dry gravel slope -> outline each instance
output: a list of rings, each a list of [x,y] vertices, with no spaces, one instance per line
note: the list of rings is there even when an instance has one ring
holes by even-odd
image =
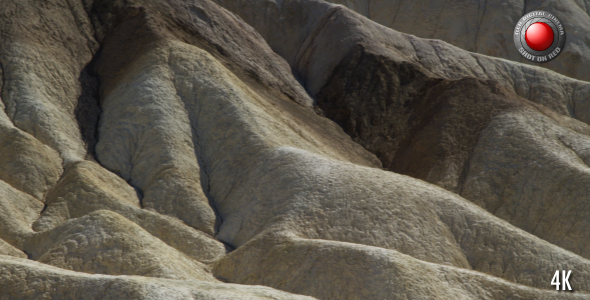
[[[588,195],[590,148],[590,84],[543,69],[472,53],[439,41],[426,40],[387,29],[343,7],[315,0],[224,0],[208,1],[87,0],[7,1],[0,8],[0,282],[0,299],[451,299],[590,299],[590,261]],[[572,269],[574,293],[555,293],[549,284],[555,269]]]

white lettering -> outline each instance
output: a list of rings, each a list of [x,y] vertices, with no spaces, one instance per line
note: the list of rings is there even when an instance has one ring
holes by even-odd
[[[551,59],[557,56],[558,52],[559,54],[561,50],[558,46],[553,52],[548,55],[549,57],[549,59]]]
[[[543,16],[545,15],[544,12],[534,12],[527,14],[523,19],[522,17],[522,21],[527,21],[527,20],[532,18],[535,17],[539,16]]]
[[[571,291],[572,289],[569,283],[569,278],[571,274],[571,270],[568,271],[567,276],[566,275],[566,270],[562,271],[562,290],[565,291],[566,285],[567,283],[568,290]]]
[[[525,51],[524,48],[520,48],[519,51],[524,57],[530,60],[534,61],[535,56],[534,56]]]
[[[566,275],[566,271],[564,269],[561,273],[561,277],[562,281],[560,283],[560,272],[561,271],[557,270],[554,275],[551,281],[551,285],[556,287],[556,290],[559,290],[560,285],[563,291],[567,290],[566,289],[566,285],[569,291],[573,290],[572,289],[571,286],[569,282],[569,278],[571,274],[571,270],[568,270]]]
[[[560,272],[558,271],[556,271],[552,279],[551,284],[556,286],[556,290],[559,290],[560,284],[559,277],[560,279]]]

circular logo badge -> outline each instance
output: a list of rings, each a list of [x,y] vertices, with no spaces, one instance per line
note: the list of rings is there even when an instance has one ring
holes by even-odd
[[[533,11],[523,16],[518,22],[514,31],[514,42],[517,49],[522,56],[531,61],[540,63],[550,61],[559,55],[563,50],[566,39],[566,35],[564,27],[558,18],[552,14],[544,11]]]

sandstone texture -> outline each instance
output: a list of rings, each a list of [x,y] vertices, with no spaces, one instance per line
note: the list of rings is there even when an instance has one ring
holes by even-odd
[[[193,280],[174,280],[148,277],[128,276],[93,275],[80,272],[69,271],[24,259],[13,258],[9,256],[1,255],[2,267],[1,279],[3,283],[0,299],[98,299],[196,299],[200,300],[213,299],[242,299],[261,300],[265,299],[280,300],[305,300],[314,298],[295,295],[265,287],[218,283]]]
[[[27,1],[5,0],[0,7],[0,236],[0,299],[590,299],[590,82],[584,81],[588,62],[572,51],[585,51],[583,34],[572,34],[570,50],[545,67],[524,65],[508,52],[487,52],[469,36],[455,42],[460,29],[442,29],[438,36],[421,35],[384,17],[395,3],[405,19],[418,13],[430,23],[434,13],[458,23],[461,19],[446,15],[460,11],[404,1],[347,1],[347,7],[319,0],[67,0]],[[555,270],[572,270],[572,292],[559,292],[550,284]],[[499,8],[477,14],[477,21],[497,18]],[[550,2],[563,13],[576,12],[569,2]],[[472,28],[471,19],[460,28]],[[581,22],[580,33],[590,28]],[[482,35],[498,36],[482,29]]]

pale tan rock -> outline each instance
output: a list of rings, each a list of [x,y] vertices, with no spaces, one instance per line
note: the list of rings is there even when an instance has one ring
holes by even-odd
[[[561,125],[569,120],[560,116],[556,117],[561,124],[547,116],[528,111],[522,111],[503,114],[495,118],[482,133],[469,162],[469,169],[461,194],[501,218],[552,243],[588,258],[590,257],[590,243],[588,243],[590,223],[590,213],[587,209],[588,203],[588,184],[590,184],[590,171],[588,167],[590,155],[590,127],[583,124]]]
[[[522,136],[507,143],[505,138],[488,143],[478,150],[494,157],[494,163],[486,162],[484,166],[470,159],[481,132],[496,115],[502,113],[536,115],[534,124],[543,124],[543,131],[553,127],[569,140],[583,140],[589,133],[586,125],[564,117],[552,116],[552,111],[589,123],[586,96],[590,92],[588,83],[571,79],[546,70],[466,52],[436,40],[424,40],[383,28],[343,8],[320,2],[283,1],[280,5],[266,1],[253,2],[244,10],[241,2],[217,1],[237,13],[264,33],[271,46],[281,53],[286,46],[298,49],[295,57],[285,57],[306,81],[308,89],[316,95],[319,105],[328,117],[338,122],[355,140],[377,155],[388,169],[431,182],[462,195],[494,213],[502,202],[509,211],[498,211],[501,217],[526,230],[578,254],[588,257],[586,221],[587,184],[577,184],[585,179],[585,164],[572,158],[571,151],[565,147],[552,147],[550,156],[569,158],[524,171],[519,162],[546,160],[548,155],[532,149]],[[537,133],[534,141],[539,145],[554,144],[555,137]],[[511,123],[510,131],[526,131],[533,123]],[[553,214],[544,215],[546,198],[554,199]],[[471,187],[465,188],[463,183],[470,172],[479,173],[478,177],[470,181]],[[288,45],[280,41],[287,36],[301,44]],[[568,176],[581,177],[565,188]],[[586,146],[578,146],[576,151],[584,158]],[[510,173],[516,170],[522,171],[516,182]],[[265,14],[269,7],[275,7],[277,14]],[[320,11],[320,17],[309,19],[288,16],[317,16]],[[485,175],[492,167],[503,171]],[[544,105],[535,106],[520,97]],[[541,222],[560,226],[536,226]],[[521,154],[524,148],[529,149],[526,156]],[[504,165],[501,161],[510,161],[512,166]],[[285,28],[297,28],[297,34]],[[487,128],[491,133],[497,129]]]
[[[0,255],[7,255],[22,258],[27,258],[27,255],[23,252],[4,241],[5,240],[0,239]]]
[[[178,100],[173,82],[167,79],[172,75],[160,77],[168,71],[157,65],[155,60],[145,62],[150,68],[132,70],[129,79],[123,78],[119,83],[119,88],[114,88],[104,100],[102,105],[104,112],[101,122],[99,142],[97,146],[98,158],[102,164],[141,190],[143,194],[143,205],[160,213],[179,218],[191,226],[210,234],[215,233],[216,217],[203,188],[207,189],[208,181],[205,171],[200,169],[195,143],[197,138],[194,134],[187,114],[182,102]],[[137,89],[126,89],[130,85],[137,86]],[[106,53],[111,49],[105,48]]]
[[[191,259],[154,237],[137,225],[118,214],[107,210],[99,210],[77,219],[72,219],[51,230],[30,236],[27,241],[27,250],[32,259],[58,267],[86,273],[120,275],[135,275],[176,279],[194,279],[206,281],[215,281],[204,265]]]
[[[318,95],[318,103],[327,116],[335,120],[358,142],[379,156],[387,170],[412,176],[438,185],[461,195],[515,225],[555,244],[588,258],[586,221],[588,217],[585,211],[587,204],[586,163],[577,157],[588,157],[586,143],[590,130],[587,124],[558,114],[543,106],[534,104],[501,87],[497,82],[468,78],[457,80],[449,80],[432,77],[417,65],[396,62],[357,47],[340,64],[328,83]],[[575,141],[575,151],[570,150],[562,141],[570,145]],[[372,85],[372,89],[369,93],[363,88]]]
[[[65,164],[84,159],[86,155],[85,137],[82,136],[77,117],[91,124],[96,121],[96,115],[77,115],[76,111],[89,105],[87,102],[97,101],[91,97],[93,80],[83,69],[91,60],[99,45],[94,39],[92,26],[81,1],[51,0],[40,6],[36,1],[5,1],[0,8],[0,42],[2,49],[0,56],[0,66],[3,75],[2,98],[7,114],[14,125],[59,152]]]
[[[198,300],[221,299],[242,299],[261,300],[265,299],[282,300],[310,300],[314,298],[295,295],[265,287],[218,283],[190,280],[179,281],[160,278],[153,278],[133,276],[123,276],[93,275],[66,270],[32,261],[0,255],[0,299],[42,299],[46,298],[55,299],[79,299],[98,296],[104,299],[166,299],[177,300],[193,299]]]
[[[39,219],[32,225],[36,231],[44,231],[55,228],[71,218],[80,218],[94,211],[106,209],[119,213],[140,226],[154,236],[192,258],[202,262],[208,262],[218,259],[226,253],[223,244],[202,232],[188,226],[177,219],[165,216],[140,208],[140,202],[134,189],[123,180],[95,163],[87,161],[71,165],[59,183],[48,194],[47,202],[48,206]]]
[[[63,171],[61,166],[62,162],[57,152],[49,147],[43,144],[30,135],[16,128],[10,119],[6,114],[3,99],[4,75],[0,64],[0,179],[14,187],[44,202],[44,195],[51,186],[56,183]]]
[[[169,40],[174,40],[174,32],[166,32],[156,25],[148,9],[139,9],[125,18],[105,41],[106,45],[97,68],[101,76],[108,83],[102,88],[105,94],[97,154],[99,162],[144,192],[143,205],[164,214],[176,217],[196,228],[209,233],[214,233],[215,222],[219,222],[209,204],[214,201],[209,192],[212,180],[209,176],[211,166],[204,167],[204,156],[217,150],[205,149],[206,141],[200,141],[205,131],[215,132],[219,137],[248,139],[255,138],[257,134],[265,135],[276,134],[278,143],[306,143],[319,152],[365,164],[379,165],[374,157],[355,144],[335,126],[315,115],[313,111],[276,94],[271,90],[254,83],[250,87],[217,59],[203,50],[185,43],[176,42],[169,46]],[[253,44],[252,49],[242,50],[252,52],[263,42],[258,36],[244,40],[245,45]],[[251,110],[269,115],[255,122],[246,113]],[[236,149],[236,155],[253,155],[258,149]],[[133,47],[143,48],[142,56],[124,52]],[[239,128],[253,126],[254,133],[239,134]],[[139,26],[146,26],[141,35],[129,35]],[[323,140],[335,145],[328,150],[322,144]],[[271,52],[266,46],[260,46],[260,51]],[[245,96],[251,102],[245,105],[242,100]],[[221,112],[228,121],[218,119]],[[232,25],[235,30],[242,31],[236,25]],[[219,10],[221,17],[227,12]],[[226,107],[220,107],[220,103],[227,103]],[[258,102],[269,103],[269,107]],[[279,116],[277,121],[273,120],[275,115]],[[282,106],[287,112],[281,113]],[[118,82],[111,81],[116,77]],[[119,64],[120,68],[112,66]]]
[[[48,192],[46,203],[48,207],[32,226],[35,231],[43,231],[55,228],[71,218],[78,218],[83,216],[96,210],[105,209],[109,209],[115,211],[122,211],[125,207],[140,209],[140,201],[132,187],[128,185],[125,181],[94,163],[85,161],[83,162],[75,163],[68,167],[61,180]]]
[[[61,160],[58,153],[29,135],[14,127],[0,125],[0,179],[20,190],[44,202],[44,195],[58,180],[62,172]]]
[[[208,0],[51,1],[36,9],[11,2],[3,9],[0,32],[9,33],[0,45],[10,51],[1,54],[3,86],[0,125],[19,128],[61,153],[65,170],[58,182],[32,177],[45,184],[26,192],[45,196],[47,207],[39,218],[43,203],[0,180],[0,237],[42,263],[0,256],[0,297],[12,299],[103,297],[117,299],[208,299],[247,298],[296,299],[300,297],[266,288],[219,283],[204,264],[214,262],[214,274],[224,281],[262,285],[325,299],[502,299],[512,297],[528,299],[590,298],[590,261],[565,249],[585,254],[584,191],[588,106],[586,98],[590,85],[543,69],[470,53],[440,41],[420,39],[385,28],[342,7],[315,0],[254,1],[218,1],[254,27]],[[425,121],[427,130],[398,131],[422,144],[430,177],[419,177],[439,185],[383,170],[372,145],[371,129],[397,126],[414,117]],[[573,219],[550,228],[550,222],[540,222],[538,229],[526,227],[541,219],[538,208],[528,217],[515,212],[533,195],[572,196],[572,200],[559,199]],[[448,105],[434,114],[411,102],[417,113],[388,116],[394,123],[381,123],[370,118],[382,105],[411,98]],[[548,289],[555,269],[573,270],[571,282],[576,294],[558,294]],[[354,123],[359,135],[317,114],[330,95],[337,115]],[[18,32],[25,41],[35,41],[49,29],[56,28],[48,43],[16,51]],[[498,187],[508,187],[507,200],[495,216],[480,207],[497,202]],[[549,174],[518,195],[514,189],[534,172]],[[92,66],[100,80],[100,122],[96,125],[98,79],[84,65],[96,54]],[[30,162],[58,161],[40,151]],[[570,193],[560,193],[557,184],[571,183]],[[39,118],[34,114],[52,106],[57,108]],[[36,52],[50,57],[38,66]],[[499,168],[496,176],[486,177],[490,166]],[[512,165],[527,172],[511,176]],[[509,219],[535,236],[512,225],[497,216]],[[537,169],[530,161],[551,162]],[[142,275],[138,276],[91,275],[87,273]],[[21,29],[28,16],[34,26]],[[42,149],[27,139],[27,148]],[[23,176],[30,176],[32,168],[23,168]],[[36,15],[50,13],[55,21]],[[356,144],[343,129],[366,147]],[[393,90],[404,84],[414,88]],[[368,13],[370,6],[355,7]],[[47,169],[61,171],[50,163]],[[61,270],[48,264],[77,271]],[[556,238],[569,232],[561,242]]]
[[[44,206],[43,203],[27,194],[16,189],[3,181],[0,180],[0,238],[19,249],[23,249],[23,238],[28,234],[33,232],[31,226],[34,221],[38,217]]]
[[[588,299],[590,295],[582,293],[561,293],[544,289],[536,289],[516,284],[477,272],[425,262],[392,250],[355,244],[321,240],[308,240],[292,236],[270,235],[252,241],[227,256],[215,264],[214,273],[222,279],[245,284],[261,284],[300,294],[313,296],[319,299],[507,299],[511,298],[524,299]]]
[[[217,237],[240,248],[261,233],[286,232],[302,238],[328,240],[373,246],[398,251],[424,261],[475,270],[520,284],[540,288],[546,288],[546,274],[553,274],[556,267],[575,270],[579,280],[576,287],[577,291],[588,291],[590,287],[586,283],[590,277],[590,261],[529,234],[492,215],[470,202],[440,188],[412,178],[390,172],[335,161],[300,150],[286,147],[269,151],[266,157],[241,180],[243,188],[234,188],[233,194],[217,206],[225,218]]]
[[[150,49],[142,47],[145,43],[153,42],[154,34],[176,39],[199,47],[209,52],[240,78],[252,84],[258,84],[276,94],[286,97],[304,106],[311,107],[314,102],[291,73],[288,64],[272,51],[258,33],[233,14],[216,5],[213,1],[197,1],[181,2],[133,0],[125,1],[84,0],[86,7],[90,8],[99,40],[105,44],[116,42],[112,50],[102,53],[102,59],[110,60],[109,65],[96,67],[116,76],[101,79],[101,88],[104,98],[121,77],[115,73],[121,71],[139,55]],[[161,26],[166,24],[173,24],[173,26]],[[119,23],[125,21],[125,26]]]
[[[389,178],[392,174],[372,169],[340,168],[340,161],[353,161],[338,152],[336,145],[310,130],[298,132],[284,125],[292,124],[268,105],[262,105],[266,99],[256,94],[205,51],[179,42],[154,40],[139,58],[130,63],[120,78],[126,85],[120,84],[122,94],[113,100],[125,98],[136,99],[145,92],[176,93],[186,108],[187,118],[198,137],[199,155],[207,171],[211,196],[223,221],[217,238],[239,248],[264,230],[290,230],[305,237],[363,244],[397,250],[423,260],[477,270],[530,286],[543,287],[547,284],[542,274],[551,272],[560,261],[570,261],[583,278],[588,261],[513,227],[460,198],[443,190],[412,179]],[[162,107],[155,98],[141,105],[129,104],[129,113],[118,117],[119,107],[106,108],[105,117],[114,116],[103,123],[105,133],[125,123],[116,124],[124,116],[150,115],[148,110],[136,111],[133,107]],[[337,159],[326,162],[311,153]],[[113,141],[122,134],[114,132],[106,141]],[[532,275],[528,270],[532,264],[539,270]],[[540,254],[532,255],[524,249],[536,249]],[[404,202],[400,209],[390,199]],[[313,63],[309,65],[325,69],[326,65]],[[127,155],[109,155],[120,160]],[[582,280],[578,289],[587,290]],[[135,138],[123,138],[128,141],[131,145]],[[319,39],[310,42],[321,46]],[[115,87],[109,97],[118,92]],[[171,74],[164,77],[154,74]],[[299,155],[301,149],[309,150]],[[328,51],[320,55],[328,57]]]

